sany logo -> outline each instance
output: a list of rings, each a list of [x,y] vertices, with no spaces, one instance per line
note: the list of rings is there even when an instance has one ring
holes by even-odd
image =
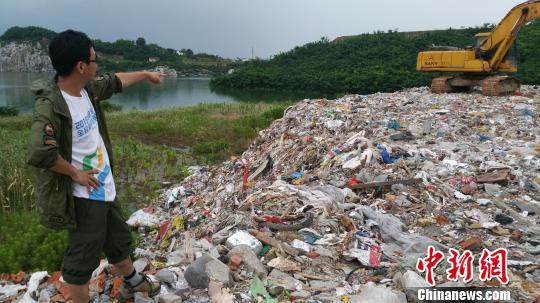
[[[508,252],[503,247],[492,251],[483,248],[478,264],[479,278],[482,281],[488,281],[497,278],[501,284],[508,284],[509,280],[507,270],[507,260]],[[467,250],[461,254],[456,250],[450,247],[449,252],[449,256],[446,260],[449,267],[446,271],[448,281],[458,281],[460,277],[463,278],[463,282],[467,283],[472,280],[474,268],[473,265],[474,257],[471,251]],[[444,260],[444,253],[435,249],[432,245],[428,247],[427,257],[423,258],[419,258],[416,265],[416,269],[420,272],[426,272],[425,280],[431,287],[435,286],[434,269]]]

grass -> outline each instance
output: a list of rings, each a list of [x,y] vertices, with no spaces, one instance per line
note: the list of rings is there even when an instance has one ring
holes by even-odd
[[[165,109],[153,111],[133,111],[125,113],[110,113],[108,121],[111,132],[127,136],[133,136],[145,143],[152,144],[164,144],[168,146],[179,147],[193,146],[199,144],[219,145],[220,142],[229,144],[228,154],[240,153],[247,148],[259,131],[265,128],[275,119],[281,116],[288,103],[260,104],[201,104],[196,106]]]
[[[115,162],[114,175],[117,186],[117,197],[126,215],[159,199],[155,191],[162,187],[163,181],[178,182],[187,176],[188,166],[200,164],[215,164],[234,154],[238,154],[247,148],[260,130],[267,127],[273,120],[282,117],[284,109],[291,103],[251,104],[210,104],[151,111],[107,112],[107,121],[113,145]],[[31,122],[31,115],[0,117],[0,138],[4,139],[0,147],[0,221],[0,271],[15,272],[19,270],[59,270],[62,256],[66,243],[65,232],[51,231],[38,224],[35,212],[34,191],[29,167],[25,163],[26,150]]]
[[[162,187],[162,181],[178,182],[187,176],[184,167],[196,164],[196,162],[192,155],[187,153],[178,153],[174,149],[168,148],[158,145],[148,145],[130,137],[126,138],[117,136],[113,136],[113,145],[115,161],[115,168],[114,175],[117,186],[117,196],[119,201],[126,209],[128,214],[140,207],[145,206],[152,202],[156,202],[157,198],[156,190]]]
[[[30,116],[15,117],[0,118],[0,137],[4,141],[0,145],[0,213],[7,212],[13,210],[29,210],[34,208],[34,203],[33,188],[28,167],[24,165],[25,161],[27,141],[30,124]]]

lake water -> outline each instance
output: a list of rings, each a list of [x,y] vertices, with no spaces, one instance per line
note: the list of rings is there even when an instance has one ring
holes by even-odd
[[[317,96],[307,93],[300,93],[241,90],[218,90],[210,88],[210,79],[192,78],[164,78],[162,84],[158,86],[145,82],[135,84],[125,89],[123,93],[111,96],[110,102],[122,106],[122,110],[128,110],[134,108],[144,110],[176,106],[183,106],[204,103],[262,102],[283,101],[294,101]],[[0,106],[14,106],[22,113],[31,113],[33,109],[34,97],[29,88],[32,82],[40,78],[53,77],[49,74],[4,72],[0,72]]]

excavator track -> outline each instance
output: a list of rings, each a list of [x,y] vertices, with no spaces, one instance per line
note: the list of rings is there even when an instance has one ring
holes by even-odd
[[[440,77],[432,79],[431,88],[432,93],[437,93],[435,94],[444,93],[449,93],[453,91],[452,87],[449,82],[453,77]]]
[[[482,82],[482,94],[488,96],[496,96],[512,94],[518,90],[520,86],[520,81],[516,78],[512,77],[496,76],[486,78]]]

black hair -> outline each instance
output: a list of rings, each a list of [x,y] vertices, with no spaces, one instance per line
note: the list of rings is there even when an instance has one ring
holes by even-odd
[[[52,39],[49,45],[49,55],[52,64],[58,76],[69,76],[72,72],[77,62],[91,59],[90,58],[90,50],[93,46],[92,42],[85,33],[69,29],[60,33]]]

